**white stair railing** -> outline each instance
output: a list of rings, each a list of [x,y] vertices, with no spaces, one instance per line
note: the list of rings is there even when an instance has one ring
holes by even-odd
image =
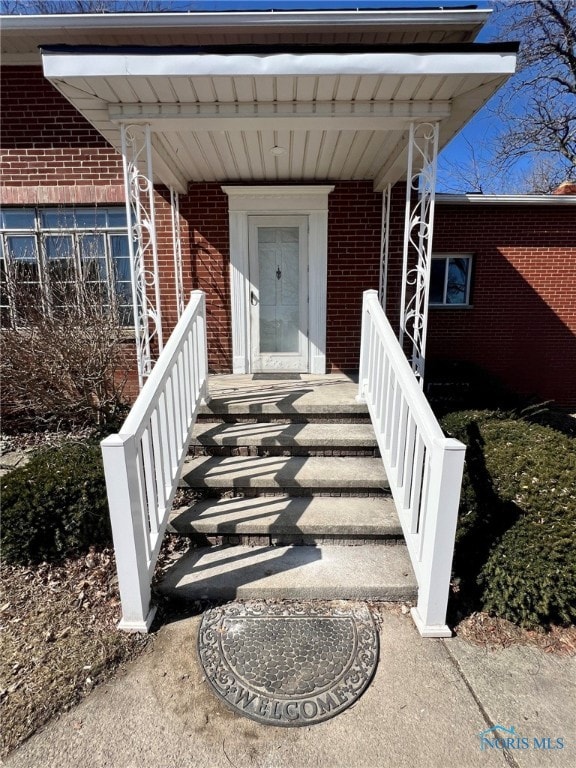
[[[206,306],[203,292],[195,291],[118,434],[111,435],[101,443],[122,607],[122,617],[119,628],[129,631],[148,632],[156,610],[151,604],[151,580],[200,404],[208,398],[208,374],[206,332]]]
[[[363,303],[361,348],[358,397],[367,404],[418,584],[418,605],[412,609],[412,615],[422,637],[447,637],[452,634],[446,623],[446,616],[456,527],[466,446],[456,440],[445,437],[380,305],[376,291],[365,291]]]

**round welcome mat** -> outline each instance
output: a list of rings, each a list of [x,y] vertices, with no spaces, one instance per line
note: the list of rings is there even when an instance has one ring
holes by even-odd
[[[367,687],[375,671],[378,658],[378,634],[369,610],[363,603],[327,602],[274,604],[252,601],[245,603],[235,602],[209,610],[204,614],[198,638],[199,656],[207,677],[218,696],[229,706],[241,714],[265,724],[289,727],[310,725],[331,718],[354,703]]]

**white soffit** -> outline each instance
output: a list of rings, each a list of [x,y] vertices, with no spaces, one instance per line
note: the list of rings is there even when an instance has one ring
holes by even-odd
[[[43,52],[44,75],[117,150],[120,146],[120,123],[151,123],[156,180],[184,191],[187,181],[226,182],[372,180],[377,191],[401,178],[405,172],[406,137],[410,121],[440,120],[440,146],[444,146],[514,71],[516,55],[508,51],[447,52],[400,52],[233,54],[223,55],[147,51],[143,53]],[[276,146],[286,150],[276,157],[269,151]]]

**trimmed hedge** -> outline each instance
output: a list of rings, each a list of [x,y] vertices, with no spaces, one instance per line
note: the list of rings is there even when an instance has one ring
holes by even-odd
[[[454,560],[454,575],[460,586],[462,599],[472,608],[478,607],[524,626],[546,625],[552,623],[568,624],[576,620],[576,443],[573,439],[549,427],[534,423],[513,414],[494,411],[463,411],[448,414],[441,419],[444,431],[468,445]]]
[[[2,518],[1,545],[3,562],[15,564],[31,564],[43,561],[58,562],[66,557],[87,551],[91,545],[98,547],[110,546],[112,540],[100,447],[94,444],[71,443],[59,448],[43,449],[37,452],[25,466],[14,470],[2,478]]]

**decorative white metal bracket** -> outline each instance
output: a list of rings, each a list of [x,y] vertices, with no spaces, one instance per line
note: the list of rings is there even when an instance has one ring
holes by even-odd
[[[173,252],[175,283],[175,294],[177,314],[178,320],[182,315],[184,308],[183,266],[182,255],[179,204],[179,193],[171,187],[170,194],[172,225]]]
[[[411,346],[408,355],[415,376],[423,386],[428,315],[435,195],[439,126],[438,122],[432,123],[411,124],[409,137],[403,254],[403,272],[400,314],[399,343],[404,346],[405,337]]]
[[[386,309],[388,271],[389,249],[390,214],[391,212],[391,184],[388,184],[382,194],[382,213],[381,236],[381,256],[379,286],[379,301],[385,312]]]
[[[121,124],[121,136],[127,213],[131,234],[129,242],[134,320],[139,384],[140,388],[151,372],[154,363],[153,354],[160,354],[163,346],[158,257],[155,217],[151,140],[151,130],[149,125],[131,125]]]

